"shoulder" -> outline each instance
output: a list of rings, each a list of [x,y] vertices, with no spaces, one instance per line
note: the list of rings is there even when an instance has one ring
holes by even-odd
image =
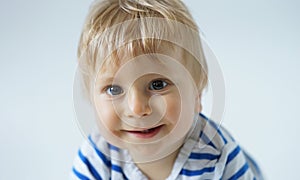
[[[240,146],[226,129],[220,125],[217,124],[202,114],[200,114],[200,118],[202,127],[200,132],[197,143],[193,149],[189,157],[189,163],[191,168],[199,167],[197,171],[207,175],[211,174],[214,178],[223,179],[262,179],[262,176],[259,167],[249,154]],[[200,166],[202,171],[199,171]]]
[[[109,144],[104,138],[97,133],[93,133],[95,134],[90,135],[86,141],[82,145],[78,151],[77,155],[75,158],[71,174],[71,179],[111,179],[112,177],[116,178],[125,179],[122,167],[120,165],[117,161],[112,158],[112,154],[116,155],[120,154],[118,148]]]

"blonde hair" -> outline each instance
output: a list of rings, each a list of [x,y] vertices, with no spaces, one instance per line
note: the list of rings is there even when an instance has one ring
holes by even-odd
[[[184,50],[186,60],[185,64],[193,76],[200,91],[200,93],[207,84],[207,65],[203,54],[198,27],[197,26],[187,8],[181,0],[96,0],[91,6],[84,24],[78,47],[78,51],[79,67],[84,80],[85,86],[88,92],[90,91],[91,81],[99,69],[103,65],[118,65],[120,57],[124,57],[124,53],[129,56],[135,56],[141,53],[149,54],[159,52],[162,46],[170,48],[179,47]],[[195,61],[199,64],[189,63]]]

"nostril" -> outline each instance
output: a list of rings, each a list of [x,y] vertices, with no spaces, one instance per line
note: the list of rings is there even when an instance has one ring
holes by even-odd
[[[137,118],[145,117],[151,114],[152,112],[151,107],[149,105],[145,105],[143,106],[139,106],[132,108],[130,108],[130,112],[129,114],[130,116],[139,117]]]

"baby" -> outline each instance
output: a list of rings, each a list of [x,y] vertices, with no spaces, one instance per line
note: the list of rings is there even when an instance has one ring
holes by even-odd
[[[84,85],[89,99],[96,113],[97,121],[97,130],[89,135],[88,141],[81,147],[75,160],[71,175],[71,179],[195,179],[262,179],[260,171],[253,159],[239,146],[225,129],[209,119],[202,114],[201,95],[208,82],[207,72],[208,70],[202,46],[198,29],[186,7],[180,0],[101,0],[93,2],[84,25],[78,49],[79,67],[84,81]]]

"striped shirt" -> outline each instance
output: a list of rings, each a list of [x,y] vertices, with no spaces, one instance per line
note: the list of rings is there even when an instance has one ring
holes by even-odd
[[[188,137],[181,148],[173,166],[173,168],[167,180],[202,179],[224,179],[233,180],[237,179],[254,180],[259,180],[263,179],[262,175],[258,166],[252,158],[242,149],[225,129],[207,118],[200,113],[199,119],[195,123],[194,128],[191,129]],[[80,149],[75,159],[72,171],[70,175],[71,179],[92,180],[110,179],[117,180],[125,179],[140,180],[148,179],[130,159],[129,153],[125,150],[120,149],[107,143],[99,134],[92,134]]]

